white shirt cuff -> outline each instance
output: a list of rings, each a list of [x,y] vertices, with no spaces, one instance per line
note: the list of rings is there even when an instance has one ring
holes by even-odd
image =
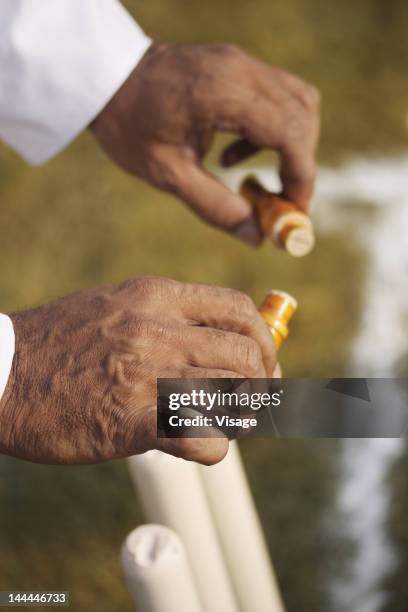
[[[1,0],[0,11],[0,137],[33,165],[42,164],[55,155],[89,125],[124,83],[152,42],[117,0],[15,0]]]
[[[4,393],[9,377],[15,351],[15,336],[12,321],[7,315],[0,314],[0,401]]]

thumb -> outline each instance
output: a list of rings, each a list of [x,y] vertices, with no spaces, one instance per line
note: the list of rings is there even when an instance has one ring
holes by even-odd
[[[256,220],[252,209],[249,203],[226,187],[202,167],[189,160],[184,159],[179,163],[183,165],[177,173],[178,181],[173,186],[172,191],[188,204],[200,217],[209,223],[228,232],[252,246],[258,246],[262,240],[262,233]]]
[[[229,448],[229,440],[225,437],[216,437],[212,438],[180,438],[170,439],[166,438],[158,439],[157,449],[161,451],[179,458],[200,463],[204,465],[214,465],[223,460],[227,453]]]

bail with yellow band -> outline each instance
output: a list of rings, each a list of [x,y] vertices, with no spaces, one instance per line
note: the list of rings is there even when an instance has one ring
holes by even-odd
[[[283,291],[271,290],[267,295],[259,311],[269,328],[274,338],[276,348],[278,351],[282,344],[289,334],[288,324],[292,318],[297,308],[298,304],[295,298]]]
[[[259,224],[263,232],[277,247],[285,250],[294,257],[301,257],[310,253],[314,246],[315,240],[313,226],[309,217],[296,205],[268,191],[253,177],[248,177],[242,184],[240,190],[241,195],[251,204],[254,210]]]

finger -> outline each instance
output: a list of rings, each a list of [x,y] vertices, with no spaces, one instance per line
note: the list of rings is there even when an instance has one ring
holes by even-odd
[[[320,96],[317,89],[296,76],[285,71],[261,65],[265,95],[268,96],[268,85],[269,87],[269,95],[273,101],[278,81],[286,97],[281,100],[287,117],[284,123],[285,128],[279,149],[281,156],[281,176],[283,187],[283,196],[297,204],[308,213],[310,208],[310,203],[313,193],[316,174],[316,162],[315,155],[320,133]],[[271,78],[268,83],[268,73]]]
[[[138,410],[132,411],[127,420],[127,425],[121,435],[115,437],[115,448],[117,457],[127,457],[154,449],[160,450],[171,455],[206,465],[212,465],[222,460],[228,452],[228,440],[219,429],[208,430],[208,438],[157,438],[157,407],[145,408],[145,410],[141,416]],[[228,378],[234,377],[228,374]],[[212,378],[214,373],[210,372]]]
[[[262,354],[262,359],[266,374],[270,378],[276,363],[276,351],[274,341],[269,329],[262,318],[252,300],[245,294],[238,291],[212,286],[196,284],[184,284],[180,291],[180,307],[186,319],[208,327],[233,332],[247,336],[259,344]]]
[[[234,142],[225,148],[222,154],[220,159],[220,163],[222,167],[228,168],[246,159],[260,151],[259,147],[255,146],[245,138]]]
[[[321,96],[318,88],[293,74],[285,71],[277,69],[278,77],[287,88],[288,91],[308,110],[316,115],[320,115],[321,103]]]
[[[320,113],[321,98],[319,90],[313,85],[303,79],[292,73],[255,59],[254,73],[258,75],[259,82],[262,86],[266,96],[276,100],[279,89],[282,95],[290,95],[294,97],[307,109],[313,112]]]
[[[193,379],[197,380],[212,379],[225,379],[246,378],[245,376],[235,371],[219,368],[209,368],[205,367],[195,366],[192,364],[187,368],[185,369],[183,375],[183,379]]]
[[[306,212],[310,212],[310,204],[314,189],[316,174],[316,165],[314,157],[312,153],[297,147],[292,147],[290,143],[285,143],[281,155],[281,161],[280,176],[282,181],[283,197],[288,200],[294,202]]]
[[[178,173],[179,180],[172,190],[183,200],[203,219],[215,226],[223,229],[252,246],[258,246],[262,240],[262,234],[251,207],[244,199],[230,190],[202,168],[192,161],[182,160],[182,171]]]
[[[176,439],[164,438],[157,440],[157,449],[172,455],[183,459],[200,463],[204,465],[213,465],[221,461],[227,454],[229,446],[229,440],[225,437],[221,437],[220,431],[218,430],[213,433],[219,437],[207,438],[180,438]]]
[[[247,378],[265,378],[266,374],[260,345],[253,339],[237,333],[205,327],[189,327],[183,337],[183,344],[184,352],[188,357],[189,363],[195,367],[228,370]]]
[[[276,378],[281,379],[282,377],[282,371],[281,367],[279,363],[277,363],[274,370],[272,374],[272,378]]]
[[[244,134],[247,141],[259,149],[269,148],[279,152],[281,159],[281,173],[284,197],[292,200],[307,212],[313,191],[316,171],[315,152],[320,129],[319,114],[311,110],[303,104],[287,90],[281,89],[268,98],[265,92],[265,84],[261,87],[254,82],[252,91],[248,89],[244,90],[239,100],[228,110],[234,129]],[[258,93],[254,98],[254,90]]]
[[[275,106],[264,101],[258,103],[259,113],[259,123],[254,123],[247,126],[247,135],[250,140],[259,146],[269,147],[277,151],[280,156],[280,175],[282,182],[283,197],[295,203],[307,213],[310,209],[310,202],[314,188],[316,173],[315,149],[317,140],[318,126],[315,118],[306,113],[299,103],[291,98],[284,107],[275,109],[275,117],[271,117]]]

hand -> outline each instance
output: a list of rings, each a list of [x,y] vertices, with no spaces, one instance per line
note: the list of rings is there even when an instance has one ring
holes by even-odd
[[[315,152],[319,135],[319,94],[315,88],[291,74],[258,61],[232,45],[179,45],[153,44],[126,82],[91,126],[95,136],[111,158],[124,169],[181,198],[203,219],[254,245],[261,241],[261,233],[248,203],[225,187],[205,170],[201,164],[217,130],[235,132],[242,135],[242,139],[228,147],[221,159],[223,166],[231,166],[263,148],[271,148],[280,154],[283,195],[308,211],[315,180]]]
[[[132,455],[157,448],[178,456],[208,464],[215,463],[223,458],[229,448],[227,439],[156,439],[156,378],[271,377],[275,366],[274,344],[270,332],[250,299],[244,294],[231,290],[202,285],[185,284],[158,278],[141,278],[116,286],[108,286],[78,293],[33,310],[13,315],[17,349],[9,382],[0,407],[0,452],[37,462],[70,464],[91,463]]]

